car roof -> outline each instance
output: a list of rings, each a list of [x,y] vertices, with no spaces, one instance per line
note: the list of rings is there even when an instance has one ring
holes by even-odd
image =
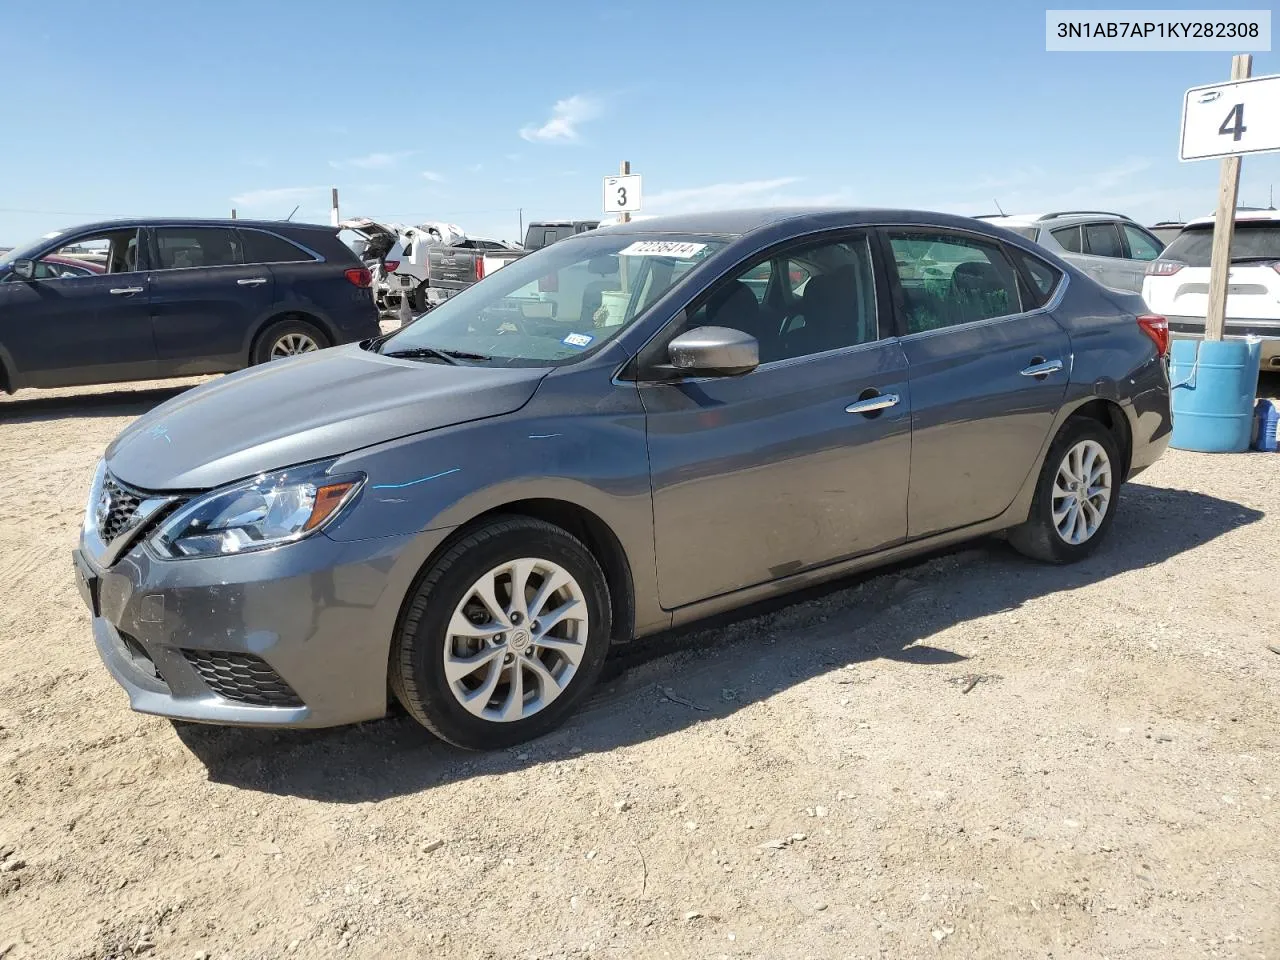
[[[796,222],[797,230],[850,227],[879,223],[893,223],[947,226],[971,230],[978,224],[990,222],[951,214],[896,208],[779,207],[744,209],[659,216],[610,226],[609,233],[652,234],[674,233],[683,234],[702,234],[738,237],[761,231],[785,222]]]
[[[294,221],[234,219],[190,218],[165,218],[131,218],[108,220],[76,225],[60,230],[59,234],[79,233],[89,231],[133,228],[142,227],[177,227],[188,226],[211,227],[245,227],[271,230],[290,229],[300,229],[332,232],[336,229],[328,225]]]
[[[1031,213],[1007,215],[991,215],[979,217],[983,221],[1000,225],[1043,226],[1092,221],[1102,218],[1121,220],[1127,222],[1138,223],[1132,218],[1120,213],[1101,211],[1082,211],[1061,211],[1042,213]]]
[[[1235,216],[1236,221],[1280,221],[1280,210],[1264,209],[1260,210],[1237,210]],[[1216,214],[1204,217],[1196,218],[1187,222],[1186,227],[1210,225],[1214,223]]]

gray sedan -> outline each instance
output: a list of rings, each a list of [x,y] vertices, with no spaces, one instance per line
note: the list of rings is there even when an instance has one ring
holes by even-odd
[[[1115,515],[1122,484],[1161,456],[1171,431],[1165,325],[1134,296],[1108,291],[1038,246],[973,219],[905,211],[769,210],[655,219],[580,235],[520,259],[393,335],[249,369],[180,395],[130,425],[109,448],[93,481],[75,566],[101,657],[139,711],[210,723],[326,727],[384,716],[389,688],[412,716],[446,740],[472,749],[507,746],[551,730],[586,696],[612,644],[968,538],[1003,532],[1019,551],[1046,562],[1078,561],[1100,545]]]

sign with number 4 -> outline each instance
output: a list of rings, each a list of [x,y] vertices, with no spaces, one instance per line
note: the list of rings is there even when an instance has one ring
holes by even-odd
[[[604,178],[604,209],[605,213],[638,212],[641,208],[641,175],[618,175]]]
[[[1184,161],[1208,159],[1245,154],[1280,151],[1280,74],[1192,88],[1185,93],[1179,158]]]

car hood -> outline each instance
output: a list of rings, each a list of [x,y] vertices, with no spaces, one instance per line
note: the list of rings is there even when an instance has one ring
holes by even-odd
[[[526,404],[547,372],[546,368],[494,368],[401,360],[380,356],[353,344],[259,366],[210,382],[171,399],[131,424],[107,449],[108,470],[126,484],[146,491],[210,489],[261,472],[348,453],[360,448],[425,431],[512,412]]]

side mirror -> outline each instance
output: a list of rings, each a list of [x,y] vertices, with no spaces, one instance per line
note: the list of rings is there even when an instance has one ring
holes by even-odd
[[[681,373],[711,375],[736,375],[748,373],[759,365],[759,344],[753,336],[736,329],[724,327],[707,326],[693,329],[678,336],[669,343],[668,352],[671,366]]]
[[[34,279],[35,271],[35,262],[30,259],[19,259],[14,261],[12,267],[12,271],[16,277],[22,280],[27,281]]]

